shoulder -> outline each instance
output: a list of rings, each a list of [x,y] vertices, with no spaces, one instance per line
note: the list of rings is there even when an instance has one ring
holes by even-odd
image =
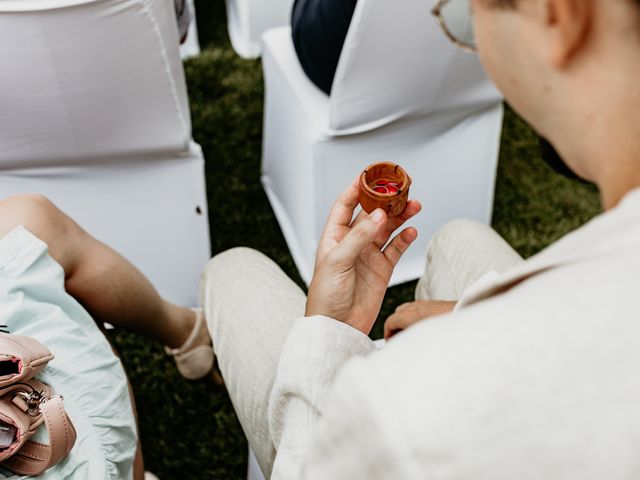
[[[349,366],[336,384],[336,393],[376,426],[377,435],[393,440],[376,440],[388,446],[401,441],[403,450],[396,453],[409,462],[415,460],[426,473],[442,462],[457,472],[489,472],[494,479],[497,466],[486,464],[486,458],[500,457],[500,468],[514,468],[527,462],[532,455],[547,459],[560,474],[564,465],[585,465],[584,469],[609,467],[591,465],[591,460],[606,451],[614,455],[615,445],[634,441],[633,430],[623,418],[640,420],[640,412],[631,392],[640,391],[640,381],[633,367],[640,362],[640,326],[632,292],[636,287],[627,276],[637,259],[625,255],[599,263],[596,259],[541,274],[496,297],[489,299],[450,315],[425,321],[397,336],[383,349]],[[558,450],[549,439],[565,439],[568,448]],[[593,428],[602,433],[593,439]]]

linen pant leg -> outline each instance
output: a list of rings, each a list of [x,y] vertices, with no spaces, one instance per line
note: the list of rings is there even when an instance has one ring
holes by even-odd
[[[214,257],[204,271],[201,286],[201,297],[219,366],[236,413],[261,468],[268,478],[272,469],[275,453],[268,426],[268,404],[282,348],[292,326],[297,318],[304,316],[306,297],[303,291],[270,259],[258,252],[247,248],[235,248]]]
[[[427,248],[427,259],[425,273],[418,283],[416,290],[416,300],[443,300],[458,301],[465,289],[472,285],[481,277],[491,271],[502,272],[524,261],[510,245],[491,228],[478,222],[467,220],[457,220],[447,224],[434,235]]]

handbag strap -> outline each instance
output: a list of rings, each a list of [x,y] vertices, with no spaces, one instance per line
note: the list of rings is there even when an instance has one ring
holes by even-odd
[[[61,396],[56,395],[41,404],[40,408],[49,437],[49,445],[31,441],[27,441],[20,450],[2,463],[13,472],[21,475],[36,476],[55,465],[66,457],[74,445],[76,438],[76,432],[64,408]]]

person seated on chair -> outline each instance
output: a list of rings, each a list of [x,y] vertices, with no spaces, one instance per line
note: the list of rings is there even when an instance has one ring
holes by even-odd
[[[333,81],[344,43],[356,5],[356,0],[296,0],[293,6],[292,15],[292,34],[294,46],[301,65],[309,78],[315,85],[329,96]]]
[[[355,9],[358,0],[296,0],[293,7],[291,21],[293,42],[298,59],[308,78],[320,89],[326,94],[330,95],[339,60]],[[566,167],[555,150],[546,139],[540,137],[540,152],[543,159],[555,172],[572,179],[579,178]]]
[[[177,306],[162,299],[145,277],[120,255],[92,237],[45,198],[35,195],[22,195],[0,200],[0,323],[12,334],[36,338],[56,356],[42,373],[42,380],[64,397],[65,407],[77,431],[77,440],[67,459],[48,470],[39,479],[143,479],[144,472],[132,402],[126,375],[121,364],[101,330],[103,323],[138,332],[167,345],[168,352],[175,357],[181,375],[194,380],[210,372],[213,364],[211,341],[201,311]]]
[[[484,66],[511,105],[554,145],[575,173],[598,184],[605,213],[525,262],[491,228],[467,221],[452,223],[434,236],[427,253],[427,269],[416,290],[421,308],[405,307],[407,319],[387,322],[388,344],[377,352],[368,335],[377,317],[394,266],[418,234],[409,227],[392,236],[421,207],[410,201],[401,217],[388,218],[382,209],[353,217],[359,198],[355,180],[335,203],[318,246],[317,262],[307,297],[272,261],[249,249],[234,249],[212,259],[203,278],[204,308],[222,374],[244,430],[265,474],[275,480],[444,478],[457,479],[636,479],[640,470],[640,375],[640,308],[638,304],[640,261],[640,59],[640,0],[471,0],[440,0],[438,7],[450,6],[473,16],[479,54]],[[443,20],[451,36],[461,43],[454,26]]]

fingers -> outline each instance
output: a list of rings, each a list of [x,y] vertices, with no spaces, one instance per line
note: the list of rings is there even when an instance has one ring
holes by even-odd
[[[355,227],[358,224],[365,219],[366,219],[369,214],[365,211],[364,210],[360,210],[358,214],[353,220],[349,226],[351,228]]]
[[[397,312],[390,316],[387,320],[384,325],[384,336],[385,340],[387,340],[400,331],[404,330],[417,321],[419,321],[419,318],[415,318],[410,309],[403,312]]]
[[[397,333],[420,321],[437,316],[451,313],[455,307],[456,301],[433,301],[417,301],[405,303],[396,308],[395,313],[389,317],[385,323],[384,329],[385,339],[390,338]]]
[[[416,239],[418,234],[416,229],[412,227],[409,227],[396,236],[387,246],[383,251],[384,255],[393,268],[396,266],[402,256]]]
[[[416,215],[421,211],[422,207],[418,201],[410,200],[401,214],[397,216],[388,218],[385,229],[375,241],[378,248],[382,248],[387,242],[392,233],[403,225],[403,224]],[[351,228],[355,226],[367,217],[367,212],[361,211],[356,217],[351,224]]]
[[[381,209],[377,209],[362,221],[346,235],[344,239],[337,245],[331,253],[334,262],[343,266],[349,268],[354,264],[360,253],[374,241],[384,227],[387,219],[386,213]]]
[[[406,302],[408,303],[404,303],[397,307],[395,311],[399,313],[410,309],[414,307],[415,303],[416,302]]]
[[[337,243],[341,241],[353,217],[354,211],[358,204],[358,195],[359,189],[357,177],[348,188],[343,191],[331,208],[323,232],[319,241],[316,260],[324,257]]]
[[[421,204],[419,202],[412,200],[407,203],[407,205],[401,214],[388,220],[386,230],[386,235],[381,235],[381,237],[376,240],[376,243],[380,249],[386,244],[390,236],[407,221],[420,212],[422,208]]]
[[[357,177],[340,195],[332,207],[327,220],[327,226],[331,225],[348,226],[352,220],[354,212],[359,203],[359,177]]]
[[[388,228],[390,232],[393,232],[414,216],[418,214],[421,211],[422,207],[421,203],[415,200],[409,200],[405,208],[401,214],[395,217],[390,218],[388,222]]]
[[[353,214],[359,203],[359,175],[342,193],[333,205],[328,217],[327,225],[349,226],[354,227],[370,215],[362,210],[354,220]],[[389,219],[388,228],[390,232],[394,231],[411,218],[421,211],[422,207],[419,201],[413,200],[409,200],[402,213]]]
[[[421,203],[415,200],[409,200],[402,213],[394,217],[390,217],[388,220],[388,227],[390,232],[394,231],[411,218],[420,212],[422,208]],[[350,226],[354,227],[368,215],[363,209],[352,222]]]
[[[353,214],[359,203],[359,177],[357,177],[345,191],[341,194],[332,207],[323,233],[318,246],[317,259],[323,258],[337,245],[342,243],[359,226],[370,219],[374,212],[370,215],[362,210],[352,222]],[[377,235],[373,238],[368,238],[367,243],[374,243],[380,250],[387,243],[391,234],[421,210],[421,204],[414,200],[410,200],[401,214],[389,219],[385,213],[384,227],[376,229]],[[340,261],[348,263],[355,253],[353,249],[357,243],[347,242],[348,252],[344,251]],[[408,247],[399,242],[389,250],[389,258],[393,259],[397,256],[393,252],[400,247]],[[364,231],[354,235],[358,238]],[[370,226],[365,228],[365,231],[369,230]],[[406,233],[402,238],[407,239]],[[397,260],[391,264],[396,265]]]

